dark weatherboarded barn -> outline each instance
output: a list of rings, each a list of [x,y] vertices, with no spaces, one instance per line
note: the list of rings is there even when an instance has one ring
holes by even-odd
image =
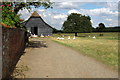
[[[24,25],[27,29],[28,30],[33,34],[40,36],[41,36],[41,34],[45,36],[52,35],[53,29],[53,28],[44,21],[36,11],[34,11],[28,20],[23,23]]]

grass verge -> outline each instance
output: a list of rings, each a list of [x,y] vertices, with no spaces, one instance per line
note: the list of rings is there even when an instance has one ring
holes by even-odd
[[[67,46],[76,50],[85,55],[90,56],[96,59],[97,60],[98,60],[106,64],[114,69],[117,69],[118,67],[118,40],[107,39],[109,38],[109,36],[106,40],[103,36],[104,39],[98,38],[94,39],[86,37],[82,38],[84,37],[77,37],[76,40],[71,39],[71,40],[66,39],[69,37],[66,36],[64,40],[59,40],[55,39],[58,37],[56,35],[55,37],[51,37],[51,38],[53,41],[63,45]]]

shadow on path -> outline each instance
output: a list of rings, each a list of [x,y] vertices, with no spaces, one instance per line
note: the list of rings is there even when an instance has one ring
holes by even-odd
[[[48,47],[45,41],[30,41],[27,47],[28,48],[39,48],[43,47],[47,48]]]

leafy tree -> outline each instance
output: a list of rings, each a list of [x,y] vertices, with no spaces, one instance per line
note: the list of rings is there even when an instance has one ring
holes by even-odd
[[[38,7],[42,6],[46,9],[49,8],[53,8],[51,7],[52,3],[50,2],[48,1],[50,0],[45,0],[44,2],[40,0],[39,2],[25,2],[27,3],[23,2],[3,2],[0,7],[0,10],[2,10],[2,23],[7,24],[7,25],[15,27],[15,26],[18,27],[22,27],[21,22],[22,24],[22,21],[24,20],[20,19],[20,14],[18,14],[19,10],[25,9],[26,8],[29,12],[31,9],[30,5],[31,6],[35,6],[35,8],[39,8]]]
[[[99,23],[97,28],[96,26],[96,31],[100,32],[104,31],[106,27],[105,27],[104,23],[100,23]]]
[[[103,23],[99,23],[99,29],[105,29],[105,25]]]
[[[20,15],[15,13],[12,8],[11,3],[7,2],[3,4],[2,4],[0,8],[2,8],[0,10],[2,10],[2,24],[5,24],[9,26],[10,27],[22,27],[21,24],[21,22],[24,20],[20,19]]]
[[[37,2],[25,2],[27,3],[23,2],[15,2],[13,3],[14,7],[15,14],[16,13],[20,12],[18,11],[24,9],[26,9],[24,8],[28,9],[29,12],[31,9],[30,5],[31,6],[35,6],[35,8],[37,8],[41,6],[42,6],[46,9],[49,8],[53,8],[51,7],[52,3],[48,0],[46,0],[43,2],[40,0]]]
[[[31,7],[30,6],[35,6],[35,8],[41,7],[40,6],[43,6],[44,8],[47,9],[47,8],[52,8],[52,6],[51,6],[53,3],[50,2],[49,0],[44,0],[43,2],[42,0],[38,0],[38,2],[26,2],[26,3],[25,2],[9,2],[13,8],[14,12],[17,14],[19,12],[19,10],[21,10],[26,8],[29,11],[31,10]],[[6,2],[1,3],[4,5],[6,4]],[[8,2],[7,3],[8,3]]]
[[[72,14],[68,15],[67,20],[63,23],[63,27],[62,28],[64,32],[68,32],[72,33],[70,32],[75,33],[75,36],[77,36],[77,33],[82,32],[91,32],[92,30],[92,25],[90,20],[91,20],[90,16],[86,16],[81,14],[74,13],[70,13]]]

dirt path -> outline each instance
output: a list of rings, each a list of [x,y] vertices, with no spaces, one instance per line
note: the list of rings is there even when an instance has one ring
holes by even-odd
[[[46,38],[42,40],[44,41],[40,40],[35,40],[35,42],[32,42],[30,48],[28,48],[27,47],[26,52],[21,58],[21,59],[17,65],[19,67],[21,65],[27,65],[29,69],[29,70],[24,73],[27,79],[28,78],[117,78],[118,76],[117,72],[114,71],[108,68],[104,65],[96,61],[95,60],[88,57],[84,56],[81,54],[71,49],[56,43]],[[47,42],[44,42],[45,41]],[[45,44],[46,43],[48,44]],[[45,46],[46,45],[48,46]]]

